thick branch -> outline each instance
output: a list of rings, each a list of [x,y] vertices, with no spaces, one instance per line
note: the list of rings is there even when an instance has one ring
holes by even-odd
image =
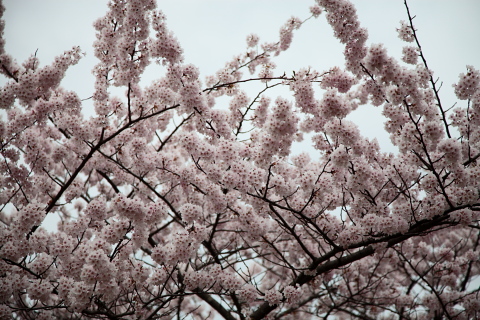
[[[373,254],[375,251],[372,245],[369,245],[358,251],[324,263],[317,266],[315,266],[316,261],[310,266],[309,270],[315,270],[315,275],[308,275],[302,272],[290,285],[294,286],[304,284],[312,280],[317,276],[338,268],[345,266]],[[443,224],[449,217],[448,213],[444,214],[444,215],[435,217],[431,220],[422,221],[412,226],[408,232],[404,234],[398,234],[386,237],[384,242],[387,242],[387,247],[391,247],[410,238],[421,234],[436,226]],[[264,302],[250,317],[255,320],[262,319],[279,306],[277,305],[271,305],[267,302]],[[331,257],[346,250],[335,249],[326,255]],[[324,260],[324,256],[318,259],[320,260]]]

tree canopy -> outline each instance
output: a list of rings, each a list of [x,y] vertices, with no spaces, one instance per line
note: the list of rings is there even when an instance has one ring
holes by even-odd
[[[88,101],[93,103],[94,115],[84,114],[85,100],[61,86],[66,71],[83,57],[79,47],[73,47],[43,67],[35,55],[20,63],[5,51],[4,22],[0,23],[0,72],[6,79],[0,93],[0,318],[24,319],[382,319],[470,319],[479,318],[480,165],[480,72],[469,65],[452,89],[459,101],[454,107],[442,104],[439,82],[433,77],[414,25],[414,16],[405,0],[405,19],[398,27],[398,36],[405,42],[401,62],[390,56],[382,44],[367,44],[368,32],[361,26],[353,4],[346,0],[316,0],[310,8],[310,17],[288,19],[275,42],[264,42],[255,34],[248,35],[245,51],[226,62],[223,69],[203,79],[198,68],[184,60],[182,46],[167,26],[166,18],[153,0],[111,0],[106,14],[93,23],[98,36],[93,45],[98,62],[94,68],[95,89]],[[291,71],[276,69],[275,58],[290,48],[295,31],[315,19],[326,19],[344,48],[345,67],[333,66],[325,71],[309,67]],[[398,153],[382,151],[377,141],[363,136],[348,114],[369,104],[380,108],[387,121],[383,125]],[[165,72],[147,86],[139,83],[145,71],[152,63],[159,63]],[[288,97],[268,95],[273,87],[284,87],[292,94]],[[48,216],[58,216],[58,225],[49,229],[44,222]],[[292,146],[300,141],[308,150],[293,153]],[[6,9],[0,5],[0,17]]]

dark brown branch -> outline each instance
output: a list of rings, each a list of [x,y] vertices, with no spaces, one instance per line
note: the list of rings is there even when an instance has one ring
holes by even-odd
[[[224,319],[229,320],[236,320],[224,307],[209,294],[204,293],[199,289],[193,290],[198,297],[199,297],[207,303],[221,315]]]
[[[10,72],[6,66],[3,63],[1,64],[2,68],[8,76],[15,80],[15,82],[19,82],[18,78],[12,73]]]
[[[446,113],[443,108],[441,102],[439,94],[439,89],[436,88],[436,81],[434,81],[432,76],[429,71],[429,79],[437,101],[439,109],[441,113],[444,125],[448,138],[451,138],[451,135],[449,131],[449,126],[446,117]],[[407,2],[407,0],[404,0],[404,2],[409,20],[411,30],[412,30],[415,41],[419,50],[420,56],[425,67],[428,72],[429,69],[427,63],[417,36],[416,31],[413,25],[413,17],[411,16]]]
[[[96,171],[110,184],[113,189],[114,189],[115,193],[119,193],[120,192],[118,188],[108,176],[107,174],[102,171],[101,171],[97,169]]]

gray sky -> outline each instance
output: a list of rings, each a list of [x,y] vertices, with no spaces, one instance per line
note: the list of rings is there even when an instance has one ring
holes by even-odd
[[[167,16],[167,25],[176,34],[185,52],[186,62],[198,65],[203,76],[215,73],[231,56],[244,52],[246,35],[256,32],[263,41],[277,41],[280,26],[292,15],[305,18],[309,15],[308,8],[315,2],[311,0],[165,0],[157,3]],[[106,0],[4,0],[6,27],[6,50],[20,62],[36,51],[41,63],[48,64],[57,55],[77,44],[87,53],[78,65],[71,68],[63,84],[67,89],[75,90],[82,99],[91,96],[93,89],[93,79],[90,70],[96,62],[91,49],[94,36],[92,22],[106,11]],[[470,64],[480,69],[480,0],[409,0],[411,13],[416,15],[415,23],[422,46],[430,67],[444,84],[441,93],[444,105],[449,106],[456,102],[451,85],[458,80],[458,74],[465,71],[465,66]],[[278,74],[310,66],[319,71],[326,70],[336,65],[343,66],[342,49],[323,15],[315,20],[311,18],[295,35],[291,49],[277,58]],[[369,43],[385,43],[389,53],[399,58],[404,43],[399,40],[395,30],[401,20],[407,20],[403,0],[353,0],[362,25],[369,29]],[[360,127],[362,133],[371,138],[377,136],[383,148],[389,149],[389,138],[384,134],[380,108],[365,106],[350,116]],[[141,80],[147,84],[158,75],[159,69],[154,68]],[[2,78],[0,84],[6,81]]]

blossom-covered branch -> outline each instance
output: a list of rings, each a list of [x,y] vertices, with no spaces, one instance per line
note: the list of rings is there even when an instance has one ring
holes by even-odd
[[[197,67],[185,61],[183,51],[154,0],[109,1],[107,14],[93,23],[98,36],[93,46],[98,63],[94,68],[95,84],[91,100],[95,114],[88,118],[82,113],[88,102],[60,86],[67,70],[83,56],[78,46],[56,57],[51,65],[42,66],[35,54],[20,64],[4,50],[3,21],[0,25],[0,72],[6,79],[0,94],[0,251],[0,318],[29,319],[205,319],[213,317],[228,319],[472,319],[480,317],[479,259],[480,229],[480,72],[470,65],[453,87],[460,105],[448,110],[442,106],[439,89],[428,66],[409,7],[405,1],[407,22],[401,22],[397,31],[401,40],[414,44],[402,48],[402,62],[390,57],[382,44],[367,44],[368,33],[360,24],[353,4],[346,0],[316,0],[307,19],[289,18],[280,29],[279,40],[263,43],[255,33],[247,36],[246,50],[226,63],[222,69],[202,81]],[[288,74],[276,70],[275,58],[292,46],[294,31],[324,15],[344,49],[345,67],[333,66],[326,71],[307,66]],[[348,115],[369,104],[381,108],[386,120],[384,128],[398,152],[384,152],[375,139],[366,139]],[[159,63],[164,73],[146,86],[140,80],[151,63]],[[292,97],[270,97],[273,88],[286,87]],[[47,225],[52,217],[57,219],[56,226]]]

